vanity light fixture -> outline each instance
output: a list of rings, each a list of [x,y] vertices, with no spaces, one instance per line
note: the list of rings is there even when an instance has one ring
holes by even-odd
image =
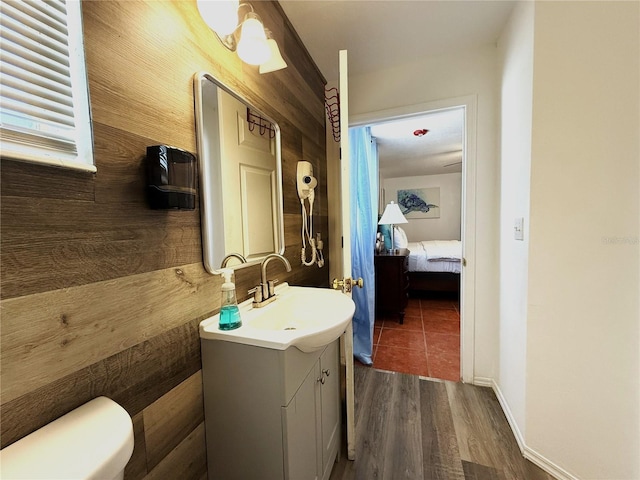
[[[239,3],[239,0],[198,0],[197,5],[200,15],[208,26],[212,29],[223,45],[232,51],[236,52],[245,63],[260,66],[260,73],[266,73],[286,68],[287,64],[282,57],[277,44],[269,30],[265,28],[260,18],[250,3]],[[238,21],[241,8],[247,8],[251,10],[242,17],[242,21]]]

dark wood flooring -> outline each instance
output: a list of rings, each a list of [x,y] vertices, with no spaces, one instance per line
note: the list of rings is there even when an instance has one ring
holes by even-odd
[[[550,480],[554,478],[522,457],[504,414],[492,390],[456,382],[427,380],[415,375],[381,371],[369,367],[355,366],[356,427],[356,461],[347,461],[345,454],[334,467],[330,480],[395,480],[404,479],[437,480]]]

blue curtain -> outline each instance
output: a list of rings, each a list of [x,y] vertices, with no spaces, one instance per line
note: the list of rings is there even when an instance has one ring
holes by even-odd
[[[375,316],[375,294],[374,251],[377,228],[378,166],[377,144],[372,140],[369,127],[349,128],[350,154],[351,227],[352,273],[354,278],[363,277],[365,287],[353,289],[353,299],[356,305],[356,311],[353,319],[354,349],[354,357],[367,366],[372,364],[373,335]]]

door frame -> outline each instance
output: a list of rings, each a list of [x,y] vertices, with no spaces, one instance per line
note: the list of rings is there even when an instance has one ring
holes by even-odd
[[[474,383],[475,342],[475,293],[476,213],[476,175],[477,95],[463,96],[353,115],[349,119],[349,127],[365,126],[380,122],[401,119],[435,111],[463,107],[465,116],[463,142],[461,232],[463,248],[463,266],[461,274],[460,298],[461,310],[461,378],[464,383]]]

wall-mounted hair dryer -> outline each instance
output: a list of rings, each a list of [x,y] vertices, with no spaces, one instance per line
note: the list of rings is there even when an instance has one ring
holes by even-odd
[[[302,224],[302,240],[301,261],[303,265],[310,266],[316,263],[321,268],[324,264],[324,260],[322,252],[323,245],[320,234],[317,234],[317,239],[313,234],[313,207],[315,196],[314,190],[318,183],[316,178],[313,175],[313,167],[311,163],[307,161],[299,161],[297,165],[297,189],[301,204],[303,221]],[[306,250],[307,240],[311,249],[311,259],[307,262],[306,255]],[[308,216],[305,204],[306,199],[309,203],[309,211]]]
[[[313,175],[313,167],[311,163],[306,161],[299,161],[297,165],[297,185],[298,195],[302,201],[309,198],[313,193],[314,188],[317,186],[317,179]]]

